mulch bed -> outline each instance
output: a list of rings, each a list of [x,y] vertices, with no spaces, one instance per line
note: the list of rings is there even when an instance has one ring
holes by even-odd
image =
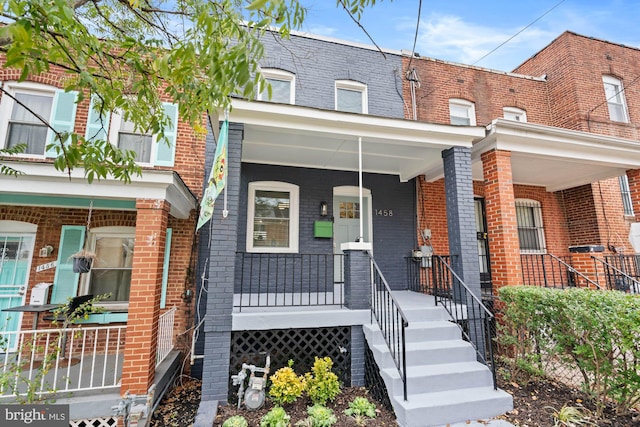
[[[544,381],[536,381],[523,385],[513,382],[506,383],[503,381],[500,387],[512,395],[514,400],[514,410],[500,417],[519,427],[555,427],[553,413],[561,410],[564,405],[576,407],[582,410],[586,414],[594,413],[595,407],[583,393],[560,384]],[[612,407],[606,407],[603,419],[596,420],[590,419],[593,424],[584,424],[585,426],[612,427],[640,427],[640,415],[636,412],[622,415],[616,414]]]
[[[549,382],[539,381],[521,385],[514,382],[501,381],[500,387],[514,396],[514,410],[500,417],[519,427],[554,427],[553,412],[558,411],[565,405],[583,408],[591,412],[595,408],[583,394],[560,384]],[[174,387],[165,396],[153,415],[150,426],[155,427],[183,427],[192,426],[200,401],[200,381],[184,377],[177,381]],[[367,422],[366,427],[395,426],[395,416],[372,399],[367,393],[366,388],[343,388],[342,392],[330,406],[338,418],[337,426],[357,426],[353,420],[341,413],[356,396],[363,396],[375,403],[378,409],[378,417]],[[273,405],[267,401],[264,407],[257,411],[237,410],[236,405],[227,405],[219,407],[214,426],[220,426],[228,417],[238,414],[247,418],[251,427],[259,426],[260,419]],[[640,427],[640,414],[633,412],[629,414],[619,415],[610,407],[605,410],[604,419],[592,420],[597,427]],[[291,417],[292,425],[307,416],[306,407],[310,405],[309,399],[302,398],[284,408]]]

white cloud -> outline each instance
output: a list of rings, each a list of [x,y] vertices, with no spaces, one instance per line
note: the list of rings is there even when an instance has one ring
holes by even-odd
[[[304,29],[304,31],[312,34],[329,37],[335,37],[338,32],[338,28],[323,25],[319,24],[311,25]]]
[[[560,34],[531,27],[526,30],[485,58],[480,60],[484,56],[518,32],[523,27],[500,28],[495,25],[485,26],[465,21],[458,16],[433,14],[421,23],[420,31],[416,50],[422,55],[442,59],[469,64],[509,71],[518,65],[532,54],[543,47]]]

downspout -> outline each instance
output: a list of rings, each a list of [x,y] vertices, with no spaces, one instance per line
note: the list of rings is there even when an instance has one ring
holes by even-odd
[[[412,120],[417,121],[417,112],[416,91],[416,87],[420,87],[420,82],[415,68],[411,68],[413,69],[407,71],[406,78],[410,83],[411,109],[412,107]]]

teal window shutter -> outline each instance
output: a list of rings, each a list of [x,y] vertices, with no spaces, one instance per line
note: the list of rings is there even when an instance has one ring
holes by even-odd
[[[165,130],[165,135],[166,139],[157,141],[156,154],[154,164],[156,166],[174,166],[174,161],[177,135],[178,113],[178,108],[177,104],[169,103],[163,103],[164,114],[169,118],[169,123]]]
[[[54,96],[50,125],[58,132],[71,132],[74,130],[76,110],[77,106],[76,102],[77,96],[77,92],[73,91],[67,92],[61,90],[57,90]],[[55,132],[49,131],[47,146],[55,142]],[[55,149],[49,149],[45,152],[47,157],[56,157],[56,153]]]
[[[67,298],[76,296],[77,292],[79,278],[79,274],[73,272],[73,261],[70,256],[82,249],[84,243],[85,231],[85,226],[63,226],[59,245],[58,256],[51,298],[51,304],[63,304],[67,302]]]
[[[160,308],[166,308],[166,298],[168,282],[169,267],[170,259],[171,242],[172,234],[172,229],[167,227],[166,233],[166,237],[164,258],[163,269]]]
[[[106,111],[101,114],[94,108],[96,103],[96,97],[92,97],[88,113],[88,117],[85,138],[88,140],[107,140],[107,133],[109,126],[110,112]]]

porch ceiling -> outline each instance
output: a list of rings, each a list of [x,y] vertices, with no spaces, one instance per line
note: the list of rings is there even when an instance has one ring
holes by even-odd
[[[136,198],[166,200],[171,204],[170,214],[176,218],[185,219],[189,217],[191,211],[195,209],[197,200],[177,174],[172,171],[143,170],[142,177],[132,177],[130,184],[112,178],[96,180],[89,185],[84,177],[84,171],[80,169],[72,171],[71,179],[68,174],[55,170],[51,163],[42,163],[14,162],[4,161],[11,166],[25,174],[15,177],[0,174],[0,206],[9,204],[37,206],[88,207],[88,200],[94,200],[94,205],[99,209],[134,210]]]
[[[587,184],[600,180],[614,177],[624,174],[626,170],[640,168],[640,142],[631,140],[528,123],[523,123],[502,119],[496,119],[488,126],[487,136],[475,143],[472,150],[473,180],[483,180],[483,172],[481,154],[494,149],[510,151],[514,184],[541,186],[552,192]]]
[[[368,172],[398,175],[401,181],[406,181],[428,171],[442,167],[442,150],[455,146],[471,147],[472,141],[486,135],[482,127],[465,127],[442,125],[317,109],[313,108],[264,102],[251,102],[235,99],[229,121],[244,123],[244,135],[242,155],[243,162],[339,170],[358,171],[358,137],[362,137],[363,171]]]

